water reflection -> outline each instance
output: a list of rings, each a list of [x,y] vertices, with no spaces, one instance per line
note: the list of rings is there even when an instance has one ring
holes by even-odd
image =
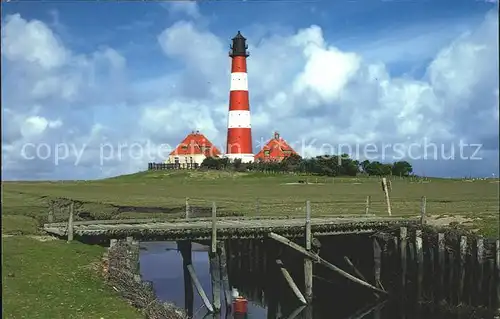
[[[179,307],[184,309],[184,280],[181,254],[177,250],[177,244],[174,242],[148,242],[140,244],[145,250],[141,250],[140,259],[141,272],[144,280],[152,281],[159,300],[172,302]],[[192,249],[192,263],[198,278],[209,299],[211,300],[211,279],[209,271],[209,262],[207,248],[197,244],[193,244]],[[194,318],[212,318],[213,316],[207,312],[199,295],[195,291],[194,298]],[[248,309],[248,318],[267,318],[267,310],[259,304],[249,300]],[[222,308],[222,313],[217,315],[217,318],[221,317],[226,318],[226,311]]]
[[[228,250],[228,269],[230,286],[238,289],[248,300],[248,315],[240,318],[263,319],[308,318],[337,319],[381,319],[403,318],[408,319],[428,319],[465,318],[458,315],[445,314],[437,309],[436,305],[423,305],[413,300],[394,299],[390,300],[376,300],[372,293],[352,284],[324,269],[315,268],[314,289],[315,296],[313,307],[303,307],[285,283],[275,262],[276,257],[282,259],[285,265],[300,288],[303,281],[303,271],[300,256],[284,253],[281,247],[272,246],[260,247],[260,253],[253,246],[252,250],[240,243]],[[181,308],[185,308],[184,285],[184,278],[181,253],[177,249],[176,242],[149,242],[141,244],[140,266],[144,280],[152,281],[159,299],[173,303]],[[209,299],[212,300],[209,268],[208,247],[192,243],[192,264],[199,280]],[[194,291],[193,318],[238,318],[226,312],[224,305],[220,314],[208,314],[199,295]],[[400,294],[392,294],[397,298],[405,298]],[[482,318],[493,318],[484,315]],[[223,295],[220,302],[224,303]]]

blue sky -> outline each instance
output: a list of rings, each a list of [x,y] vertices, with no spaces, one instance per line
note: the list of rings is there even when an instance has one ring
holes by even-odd
[[[230,63],[227,52],[231,39],[239,29],[248,40],[251,55],[248,61],[253,134],[255,150],[277,130],[306,157],[325,152],[325,143],[337,149],[339,145],[377,145],[379,160],[394,161],[394,144],[404,145],[406,158],[414,163],[417,173],[444,176],[484,175],[498,174],[498,19],[497,4],[485,1],[247,1],[168,2],[14,2],[2,4],[2,135],[3,179],[39,179],[96,178],[142,170],[147,162],[161,160],[158,149],[163,143],[173,147],[191,130],[198,129],[223,149],[226,133]],[[424,139],[435,144],[446,153],[461,142],[476,145],[468,147],[462,159],[444,160],[441,155],[426,161],[409,154],[410,145],[418,145],[421,153]],[[44,143],[51,151],[51,156],[41,160],[35,149]],[[129,148],[134,142],[153,155],[140,157]],[[57,160],[53,157],[57,147],[69,155]],[[103,157],[104,143],[112,144],[113,153]],[[126,144],[129,149],[118,156],[118,144]],[[476,150],[478,161],[467,158]],[[379,149],[389,149],[383,155]]]

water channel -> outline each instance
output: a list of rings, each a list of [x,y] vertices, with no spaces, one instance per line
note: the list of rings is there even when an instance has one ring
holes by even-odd
[[[344,286],[340,289],[334,283],[340,279],[332,275],[319,274],[327,278],[314,278],[314,286],[315,300],[313,305],[315,319],[357,318],[382,319],[403,318],[426,319],[463,318],[463,316],[447,314],[437,310],[434,305],[420,306],[414,301],[388,300],[380,304],[375,298],[371,298],[370,294],[349,289]],[[275,271],[272,266],[265,266],[267,270],[252,274],[246,273],[239,274],[231,270],[229,276],[230,285],[238,289],[249,301],[247,318],[255,319],[290,318],[296,311],[301,306],[281,277],[279,271]],[[184,282],[182,262],[182,258],[175,242],[141,242],[140,265],[143,279],[152,282],[158,298],[163,301],[171,302],[181,308],[185,308],[184,293]],[[208,247],[193,243],[192,262],[198,277],[207,295],[211,300],[211,282],[209,270]],[[195,292],[194,301],[193,318],[211,318],[204,307],[201,298]],[[294,277],[300,277],[300,267],[289,270]],[[223,306],[222,312],[217,318],[233,318],[231,313],[226,314]],[[303,310],[294,318],[305,318],[305,311]]]

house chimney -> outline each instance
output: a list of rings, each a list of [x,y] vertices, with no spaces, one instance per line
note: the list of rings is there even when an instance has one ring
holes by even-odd
[[[280,137],[279,133],[277,132],[275,132],[274,135],[274,139],[278,140]]]

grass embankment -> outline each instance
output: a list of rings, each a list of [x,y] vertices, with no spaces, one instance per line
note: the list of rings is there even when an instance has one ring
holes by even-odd
[[[16,236],[3,238],[4,317],[10,318],[140,318],[139,314],[105,286],[91,266],[98,262],[102,253],[102,248],[75,243],[71,245],[61,241],[40,241],[32,237],[40,234],[39,227],[47,221],[49,199],[66,198],[81,201],[82,205],[77,213],[76,220],[85,218],[100,219],[145,218],[172,218],[184,215],[186,197],[190,198],[190,206],[199,212],[210,214],[211,201],[216,201],[219,214],[242,214],[248,216],[278,215],[283,216],[303,216],[305,200],[311,200],[312,216],[343,214],[364,214],[366,197],[371,196],[370,212],[384,217],[387,213],[379,178],[332,178],[216,172],[170,172],[161,171],[134,174],[100,181],[50,182],[3,182],[2,232]],[[472,181],[433,179],[422,181],[394,178],[392,182],[391,200],[393,215],[417,215],[420,211],[420,197],[427,196],[427,213],[435,217],[434,221],[454,221],[457,217],[467,218],[467,227],[475,228],[485,235],[496,237],[498,233],[498,180]],[[68,212],[55,210],[55,221],[67,221]],[[309,184],[297,184],[299,180],[307,180]]]
[[[210,214],[211,201],[216,201],[219,215],[274,216],[303,216],[305,201],[310,199],[313,216],[343,214],[364,214],[367,195],[371,197],[370,213],[382,216],[387,214],[385,201],[379,178],[331,178],[284,175],[272,175],[219,172],[171,171],[146,172],[97,181],[53,182],[20,182],[4,183],[4,214],[33,217],[39,224],[47,221],[47,202],[49,198],[65,197],[84,202],[79,212],[87,212],[87,218],[80,213],[76,218],[109,219],[136,218],[172,218],[184,216],[186,196],[191,206],[199,215]],[[452,217],[461,216],[473,219],[468,221],[484,230],[488,234],[495,234],[498,226],[498,180],[478,180],[472,181],[437,179],[418,180],[392,178],[391,202],[393,215],[418,215],[420,211],[420,200],[422,196],[427,196],[427,213],[441,217],[448,216]],[[56,212],[56,221],[67,221],[67,212]],[[307,180],[309,184],[297,184],[299,180]]]
[[[44,201],[34,196],[5,192],[3,197],[2,222],[2,316],[9,319],[28,318],[66,319],[71,318],[109,318],[138,319],[144,317],[104,283],[100,274],[100,261],[104,251],[102,247],[74,242],[70,244],[44,235],[39,229],[41,212],[46,210]]]
[[[86,245],[77,243],[68,244],[59,240],[44,241],[26,236],[3,237],[3,301],[3,318],[59,318],[63,319],[72,318],[143,318],[140,314],[119,297],[106,286],[98,274],[100,265],[96,264],[102,255],[102,247]]]

